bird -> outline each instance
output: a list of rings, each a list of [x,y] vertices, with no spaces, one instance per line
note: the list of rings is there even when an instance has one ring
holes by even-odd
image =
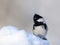
[[[34,14],[33,19],[34,23],[33,26],[33,30],[32,30],[34,35],[39,37],[43,39],[43,40],[47,40],[46,37],[48,29],[46,22],[44,18],[38,14]]]

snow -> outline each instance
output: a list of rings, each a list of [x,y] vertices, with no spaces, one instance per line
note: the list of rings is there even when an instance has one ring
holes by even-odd
[[[25,31],[26,30],[20,30],[17,28],[13,26],[5,26],[1,28],[0,31],[0,45],[49,45],[49,42],[46,40],[40,39],[42,38],[37,37],[34,35]]]

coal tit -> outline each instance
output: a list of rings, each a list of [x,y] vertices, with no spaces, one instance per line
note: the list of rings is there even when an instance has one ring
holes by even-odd
[[[46,36],[48,30],[47,25],[43,17],[37,14],[34,14],[33,21],[34,21],[33,30],[33,34],[45,40],[47,40],[45,36]]]

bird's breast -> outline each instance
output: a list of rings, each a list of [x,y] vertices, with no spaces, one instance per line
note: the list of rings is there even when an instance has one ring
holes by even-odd
[[[40,35],[45,36],[46,35],[46,31],[43,26],[36,26],[34,30],[33,31],[34,34],[36,35]]]

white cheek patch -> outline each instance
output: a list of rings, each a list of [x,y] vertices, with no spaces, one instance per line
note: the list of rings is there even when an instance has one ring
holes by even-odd
[[[42,18],[43,19],[39,19],[36,21],[41,22],[42,22],[46,23],[44,19]]]
[[[41,22],[45,21],[43,20],[45,19],[39,19],[36,21]]]

